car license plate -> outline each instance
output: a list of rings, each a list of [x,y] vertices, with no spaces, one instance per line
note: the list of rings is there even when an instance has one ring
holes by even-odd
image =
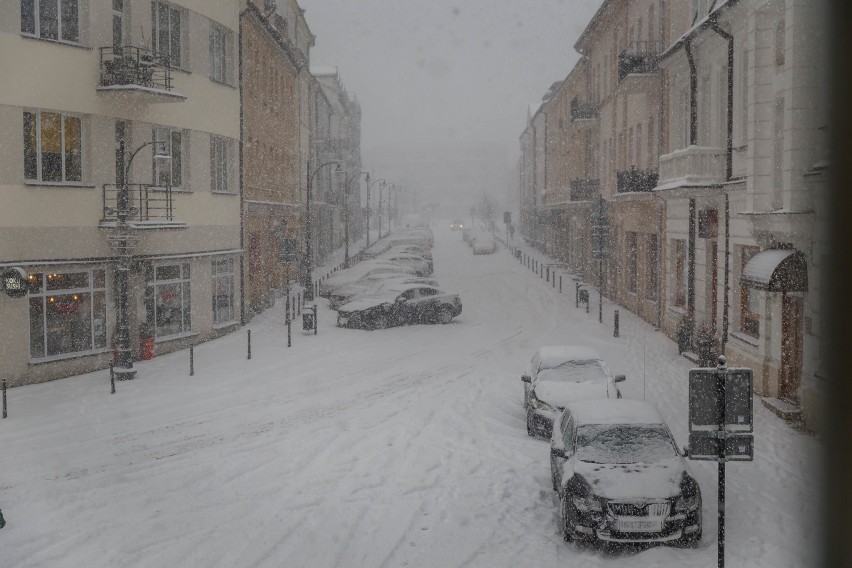
[[[620,532],[662,532],[662,520],[624,520],[618,519],[616,528]]]

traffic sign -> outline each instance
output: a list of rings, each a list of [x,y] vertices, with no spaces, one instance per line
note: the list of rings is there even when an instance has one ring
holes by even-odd
[[[717,373],[721,372],[725,373],[725,393],[725,428],[726,432],[747,433],[753,432],[753,374],[750,368],[725,368],[721,370],[714,368],[694,368],[689,371],[689,429],[690,433],[715,431],[719,429],[717,422],[717,409],[719,393],[717,387]]]
[[[702,432],[689,434],[689,459],[698,461],[702,460],[717,461],[719,454],[719,444],[724,441],[725,455],[725,461],[753,461],[754,451],[753,434],[726,434],[724,438],[715,436],[717,433]]]

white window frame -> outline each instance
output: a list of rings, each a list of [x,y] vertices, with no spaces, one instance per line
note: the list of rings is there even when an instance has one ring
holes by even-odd
[[[186,17],[184,10],[179,6],[160,0],[152,0],[151,45],[153,51],[169,57],[169,63],[172,68],[183,68],[183,61],[188,61],[186,50],[187,46],[184,40]],[[169,11],[169,44],[167,49],[163,50],[161,45],[159,44],[160,26],[159,16],[160,6],[166,7]],[[174,14],[178,14],[179,22],[178,44],[179,54],[179,60],[175,61],[172,57],[173,46],[171,30],[172,18]]]
[[[235,283],[236,279],[235,264],[233,256],[228,258],[213,260],[211,264],[212,278],[212,310],[214,326],[223,326],[231,323],[235,323],[235,304],[236,288]],[[220,314],[217,302],[217,292],[220,279],[221,280],[227,281],[230,302],[225,315]]]
[[[152,141],[168,142],[165,146],[157,144],[153,144],[153,153],[164,150],[172,158],[168,160],[157,160],[152,158],[152,186],[157,187],[170,187],[174,190],[180,191],[184,189],[184,173],[183,168],[185,152],[185,132],[181,129],[173,128],[166,126],[154,126],[152,130]],[[168,184],[164,185],[159,185],[160,174],[163,168],[169,168]],[[179,154],[177,159],[175,159],[174,148],[174,134],[180,134]],[[180,175],[180,179],[178,184],[174,184],[174,174],[176,170]],[[160,136],[166,133],[166,136]]]
[[[23,28],[24,14],[24,2],[32,3],[33,32],[21,30],[22,35],[38,38],[43,40],[76,45],[81,45],[81,8],[79,0],[74,0],[76,3],[76,27],[77,33],[75,39],[63,39],[62,0],[22,0],[20,4],[21,8],[21,28]],[[46,37],[42,36],[40,12],[41,5],[45,3],[55,3],[57,12],[57,38]]]
[[[230,38],[228,29],[216,23],[211,21],[209,54],[210,52],[210,77],[213,81],[225,84],[229,84],[228,80],[230,69],[228,58]]]
[[[232,194],[230,180],[229,162],[231,145],[229,138],[211,134],[210,139],[210,150],[211,192]]]
[[[192,322],[191,311],[192,307],[191,296],[191,268],[188,262],[173,264],[161,264],[153,266],[152,279],[147,284],[148,288],[152,288],[152,314],[153,320],[151,324],[154,331],[155,340],[162,340],[180,337],[192,333]],[[181,328],[179,332],[168,335],[159,335],[157,323],[157,290],[158,286],[178,284],[181,298]],[[179,278],[161,280],[157,278],[157,270],[165,267],[179,267],[181,273]],[[187,287],[189,291],[188,297],[184,292]],[[190,315],[187,319],[187,310]]]
[[[22,119],[27,113],[35,115],[36,153],[37,174],[36,178],[28,178],[26,172],[26,164],[24,168],[24,180],[28,183],[36,183],[46,185],[82,185],[84,180],[86,151],[85,144],[85,123],[83,115],[58,111],[33,109],[26,108],[23,112]],[[60,115],[60,124],[62,177],[60,181],[44,181],[42,171],[42,150],[41,129],[42,112]],[[66,140],[65,129],[66,118],[77,118],[80,122],[80,180],[68,180],[66,172],[65,153]],[[26,160],[25,153],[26,138],[23,142],[24,160]]]
[[[27,299],[42,298],[42,309],[43,355],[39,357],[32,354],[32,318],[29,312],[29,301],[27,306],[28,320],[28,331],[27,338],[29,345],[29,361],[34,362],[43,362],[71,358],[104,352],[110,349],[108,333],[109,327],[109,302],[106,286],[106,270],[102,268],[95,268],[87,270],[65,270],[61,272],[53,273],[49,271],[30,273],[29,277],[31,282],[41,275],[41,289],[37,291],[29,291]],[[90,349],[53,355],[47,355],[48,346],[47,303],[50,297],[73,294],[90,294]],[[88,273],[88,287],[51,290],[47,289],[48,275],[61,273]],[[94,299],[96,293],[104,293],[104,321],[105,347],[95,347],[95,303]],[[103,287],[95,287],[94,272],[103,272]]]

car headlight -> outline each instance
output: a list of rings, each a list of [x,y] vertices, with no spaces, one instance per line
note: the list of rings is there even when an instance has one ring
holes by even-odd
[[[695,510],[699,505],[700,501],[700,497],[697,493],[690,495],[682,495],[676,499],[675,508],[678,511],[690,511]]]
[[[603,511],[603,505],[601,500],[590,494],[586,496],[573,496],[572,500],[575,507],[580,511],[586,512],[591,511],[599,512]]]

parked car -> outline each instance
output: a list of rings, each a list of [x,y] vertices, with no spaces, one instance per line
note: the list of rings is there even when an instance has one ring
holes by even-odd
[[[374,295],[395,286],[410,284],[423,284],[437,287],[439,284],[436,280],[402,273],[382,273],[369,275],[351,284],[337,288],[329,296],[329,307],[336,310],[342,305],[363,295]]]
[[[419,276],[428,276],[432,274],[433,270],[433,266],[431,262],[425,258],[416,254],[399,252],[401,253],[388,253],[380,256],[376,260],[386,260],[400,265],[407,266],[413,269],[415,274]]]
[[[521,376],[524,387],[524,407],[526,411],[527,433],[531,436],[550,437],[554,420],[570,401],[604,398],[620,398],[621,394],[616,384],[625,380],[625,375],[613,376],[604,362],[595,350],[589,347],[568,345],[540,347],[532,357],[530,374]]]
[[[493,254],[496,250],[496,242],[493,236],[488,233],[480,233],[475,239],[473,243],[473,254],[477,255],[486,254]]]
[[[448,323],[462,312],[462,305],[458,295],[447,293],[435,287],[416,284],[403,286],[395,290],[387,290],[372,296],[361,297],[345,304],[338,309],[337,325],[343,327],[354,327],[372,330],[413,323]]]
[[[565,540],[583,539],[595,543],[649,543],[670,542],[683,545],[694,545],[700,541],[702,534],[702,500],[700,486],[692,474],[669,429],[653,406],[645,402],[625,400],[595,400],[569,403],[558,419],[551,438],[551,476],[554,490],[559,494],[561,532]]]
[[[459,220],[455,220],[450,223],[450,229],[453,230],[461,230],[465,227],[464,226],[463,222]]]
[[[328,297],[337,288],[344,285],[350,284],[370,274],[389,273],[399,273],[416,274],[416,269],[410,265],[397,263],[383,259],[373,259],[375,260],[365,261],[347,269],[338,272],[323,281],[319,284],[319,295],[322,297]]]

